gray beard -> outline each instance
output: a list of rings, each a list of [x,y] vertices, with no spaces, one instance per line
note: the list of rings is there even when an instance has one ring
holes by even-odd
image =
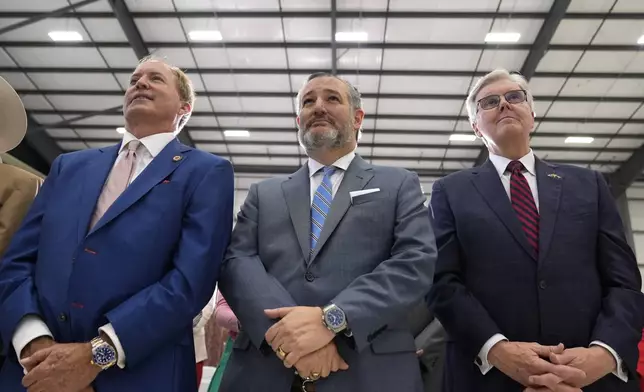
[[[342,133],[337,129],[333,128],[321,133],[313,133],[306,129],[298,128],[298,139],[300,143],[308,153],[321,150],[331,150],[342,147],[350,141],[351,136],[351,132]]]

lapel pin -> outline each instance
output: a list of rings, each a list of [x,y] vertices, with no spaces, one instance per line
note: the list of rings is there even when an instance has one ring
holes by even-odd
[[[552,174],[548,174],[548,177],[556,179],[561,179],[562,177],[555,173],[550,173]]]
[[[179,155],[177,155],[173,157],[173,161],[176,162],[180,161],[183,158]]]

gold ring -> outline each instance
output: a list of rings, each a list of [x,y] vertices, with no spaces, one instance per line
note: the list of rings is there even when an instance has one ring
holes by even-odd
[[[287,355],[287,354],[280,346],[276,351],[276,353],[281,360],[283,361]]]
[[[319,380],[320,376],[320,373],[316,372],[312,372],[310,375],[310,379],[314,381]]]

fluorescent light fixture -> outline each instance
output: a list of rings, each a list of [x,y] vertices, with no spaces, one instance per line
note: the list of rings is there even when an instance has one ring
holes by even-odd
[[[220,41],[223,39],[220,31],[214,30],[195,30],[188,33],[190,40],[195,41]]]
[[[246,130],[225,130],[223,134],[227,137],[250,137],[250,132]]]
[[[472,142],[476,140],[476,136],[473,134],[451,134],[449,138],[450,141],[461,141]]]
[[[124,134],[126,131],[127,130],[123,127],[120,127],[116,128],[117,133],[122,134]]]
[[[335,40],[339,42],[363,42],[368,40],[368,32],[336,32],[335,36]]]
[[[74,42],[83,40],[81,34],[75,31],[52,31],[48,33],[50,38],[54,41],[59,42]]]
[[[570,136],[565,139],[565,143],[584,144],[589,144],[593,142],[595,138],[591,137],[582,137]]]
[[[485,38],[485,42],[490,43],[515,43],[519,40],[521,35],[518,33],[496,33],[492,32],[487,34]]]
[[[644,35],[643,35],[638,39],[637,44],[644,45]]]

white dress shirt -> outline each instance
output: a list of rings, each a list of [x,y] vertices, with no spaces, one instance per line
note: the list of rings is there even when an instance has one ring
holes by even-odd
[[[535,158],[533,151],[531,149],[528,154],[518,160],[524,165],[526,171],[523,173],[532,192],[537,209],[539,211],[539,201],[537,185]],[[485,343],[479,352],[478,357],[479,361],[475,361],[480,370],[485,376],[493,367],[488,360],[488,355],[491,348],[499,342],[508,340],[503,334],[495,334]],[[490,153],[488,158],[493,164],[499,175],[505,190],[509,198],[511,197],[510,188],[511,173],[507,169],[508,164],[513,160]],[[597,345],[603,347],[612,354],[616,361],[617,367],[613,374],[625,382],[629,380],[626,372],[623,368],[621,359],[615,350],[603,342],[597,341],[593,341],[590,346]]]
[[[136,151],[136,165],[130,183],[136,179],[156,156],[175,138],[174,133],[160,133],[145,137],[139,140],[141,142]],[[53,337],[53,335],[45,323],[37,315],[27,315],[20,321],[12,338],[12,343],[19,359],[21,353],[28,343],[39,337],[46,336]],[[117,365],[121,368],[125,368],[125,363],[126,355],[115,331],[111,324],[107,324],[99,328],[99,332],[103,332],[110,337],[118,354],[118,361]],[[123,138],[117,158],[114,164],[115,165],[127,154],[126,147],[129,142],[133,140],[138,140],[135,136],[126,131]]]
[[[355,157],[355,151],[353,151],[348,154],[340,158],[331,165],[337,169],[341,169],[342,170],[337,170],[332,174],[330,179],[332,186],[332,195],[334,198],[343,179],[345,173],[351,163]],[[324,165],[309,157],[308,163],[310,182],[310,196],[311,204],[313,203],[313,199],[316,192],[324,177],[322,169]]]

